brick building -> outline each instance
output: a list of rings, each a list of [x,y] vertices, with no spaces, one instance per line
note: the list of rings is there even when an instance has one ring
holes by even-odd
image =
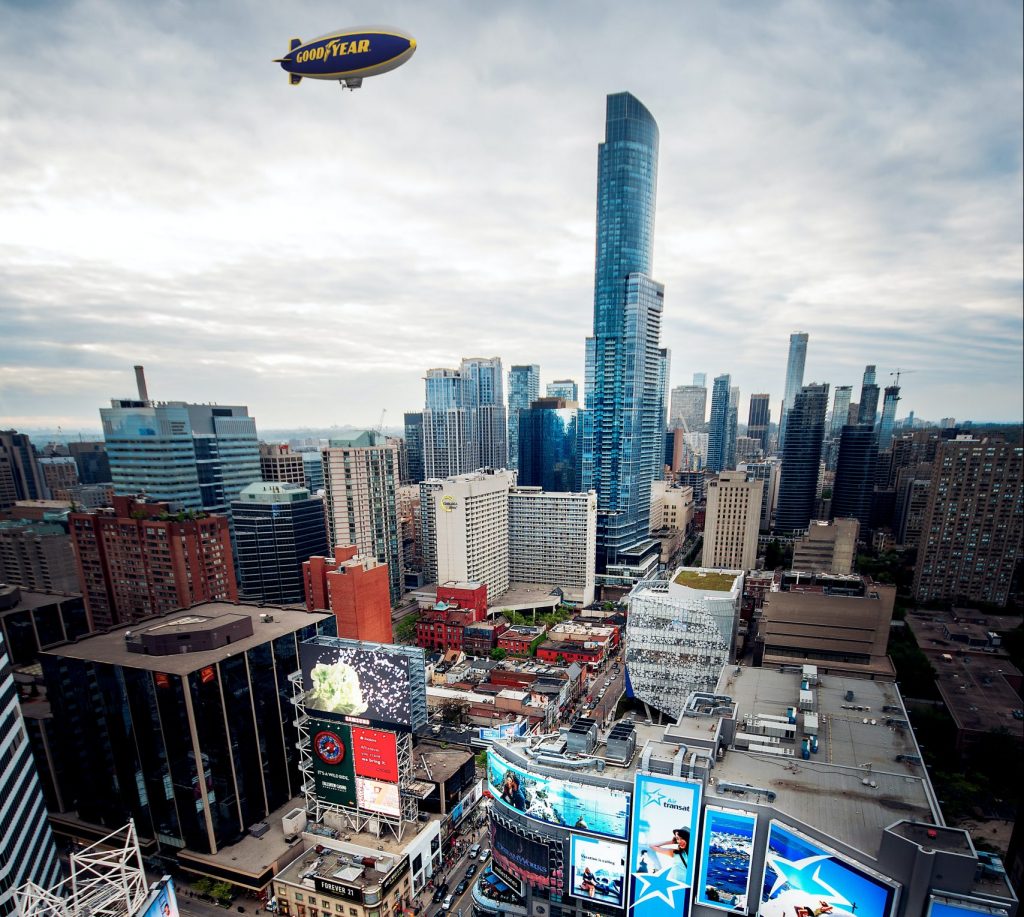
[[[334,558],[314,557],[303,563],[306,603],[309,610],[331,610],[335,615],[339,637],[391,644],[393,637],[388,567],[373,557],[359,555],[355,545],[336,546]]]

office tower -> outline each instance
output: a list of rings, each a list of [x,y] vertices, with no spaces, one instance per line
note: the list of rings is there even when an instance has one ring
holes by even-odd
[[[883,405],[878,434],[878,447],[880,451],[888,450],[891,445],[895,428],[897,406],[900,399],[900,386],[893,385],[885,387]]]
[[[336,619],[337,637],[390,644],[393,639],[390,592],[390,576],[387,566],[378,562],[376,558],[358,554],[354,545],[335,546],[334,556],[312,556],[302,564],[306,603],[308,610],[330,610]]]
[[[871,509],[876,477],[875,473],[877,454],[873,425],[869,423],[846,425],[842,428],[830,514],[832,518],[855,518],[859,521],[861,537],[866,537],[871,527]]]
[[[705,568],[740,570],[752,570],[756,563],[764,481],[756,479],[748,480],[746,473],[739,471],[726,471],[707,482],[707,502],[701,566]]]
[[[423,412],[405,412],[404,417],[404,434],[406,445],[408,472],[408,478],[402,483],[417,484],[424,479],[424,457]]]
[[[832,412],[828,438],[838,439],[842,431],[842,427],[851,422],[849,416],[852,394],[852,386],[837,386],[834,391]]]
[[[565,600],[585,606],[594,601],[597,518],[597,501],[595,493],[548,492],[535,487],[515,487],[508,492],[508,524],[509,578],[512,583],[540,583],[562,588]]]
[[[250,829],[302,793],[296,710],[289,701],[294,692],[288,677],[299,668],[299,645],[319,633],[334,634],[334,619],[330,614],[213,601],[151,620],[47,648],[40,657],[52,714],[53,757],[64,765],[57,777],[64,806],[74,813],[74,823],[118,829],[131,818],[154,839],[153,849],[171,858],[185,849],[212,855],[245,837]],[[82,827],[89,837],[102,836],[94,827]]]
[[[727,425],[726,427],[727,435],[725,450],[725,468],[734,469],[736,465],[736,456],[738,429],[738,413],[740,392],[738,387],[730,387],[729,394]]]
[[[0,510],[6,509],[18,500],[35,500],[44,498],[44,485],[37,461],[36,454],[27,434],[18,433],[13,430],[0,430]]]
[[[528,365],[512,365],[508,377],[508,468],[515,470],[519,468],[519,412],[528,408],[539,396],[539,365],[532,364]]]
[[[582,426],[578,405],[553,398],[542,398],[535,401],[519,414],[519,466],[518,483],[524,486],[539,487],[546,491],[571,492],[579,491],[579,466]]]
[[[78,484],[68,489],[66,499],[71,503],[73,508],[83,510],[97,509],[110,506],[113,494],[110,482],[98,484]]]
[[[775,527],[778,532],[791,532],[806,529],[813,515],[819,474],[829,390],[829,385],[812,383],[800,389],[789,413],[785,446],[783,451],[781,477]]]
[[[898,544],[906,548],[919,548],[930,494],[931,477],[933,469],[931,464],[922,463],[899,470],[895,489],[894,532]]]
[[[737,467],[741,463],[757,460],[763,452],[761,439],[747,436],[738,436],[736,440],[735,461]]]
[[[324,476],[322,458],[320,449],[301,452],[303,465],[305,485],[311,494],[316,494],[324,490]]]
[[[695,372],[692,376],[692,385],[696,387],[706,388],[706,373],[700,372]]]
[[[547,398],[559,398],[566,401],[579,402],[578,391],[578,387],[576,381],[571,379],[564,379],[562,380],[555,380],[547,384],[545,392]]]
[[[748,480],[759,480],[764,483],[760,515],[760,531],[767,532],[772,528],[772,519],[777,505],[780,476],[780,467],[779,460],[773,457],[757,462],[747,462],[739,465],[737,470],[742,471],[746,474]]]
[[[669,428],[682,428],[688,432],[700,432],[704,431],[707,403],[707,390],[705,386],[689,385],[676,387],[671,390],[669,418]]]
[[[409,480],[408,455],[407,445],[404,437],[392,436],[387,436],[385,439],[386,444],[393,446],[398,450],[399,464],[399,485]]]
[[[294,483],[265,481],[248,485],[232,504],[240,597],[247,601],[277,604],[286,604],[303,601],[304,596],[302,564],[311,557],[325,555],[329,549],[323,497],[311,497],[307,489]]]
[[[74,458],[70,456],[54,456],[37,459],[37,464],[41,473],[43,485],[43,498],[51,500],[68,500],[67,491],[79,483],[77,464]]]
[[[781,452],[784,448],[788,415],[795,404],[795,400],[803,385],[803,381],[808,340],[808,333],[792,333],[790,337],[790,343],[787,364],[783,403],[779,424],[779,451]]]
[[[245,486],[260,479],[259,448],[255,422],[245,406],[233,406],[112,399],[111,407],[100,410],[114,491],[118,495],[144,495],[147,499],[174,504],[176,508],[204,511],[227,515],[230,503]]]
[[[984,602],[1003,607],[1007,602],[1015,565],[1020,560],[1024,523],[1024,447],[996,440],[960,436],[937,444],[914,579],[914,592],[918,602]]]
[[[876,365],[867,365],[863,376],[857,423],[862,424],[870,424],[874,426],[876,419],[879,388],[875,381],[876,377]]]
[[[747,436],[759,439],[762,451],[767,453],[769,444],[769,435],[771,418],[770,409],[770,395],[766,393],[758,393],[750,395]]]
[[[79,590],[78,576],[71,540],[65,524],[53,522],[14,518],[0,520],[0,583],[15,585],[31,591],[49,593],[73,593]]]
[[[30,881],[48,890],[62,879],[60,863],[50,828],[46,806],[20,707],[4,636],[0,631],[0,749],[0,787],[4,788],[0,801],[0,916],[5,917],[16,912],[15,892],[23,884]]]
[[[487,358],[464,358],[461,363],[460,372],[463,379],[468,403],[472,409],[471,425],[479,467],[505,468],[508,463],[507,434],[507,420],[504,396],[504,381],[502,365],[499,357]]]
[[[630,93],[616,93],[607,97],[605,141],[599,145],[597,195],[597,231],[593,336],[587,339],[585,399],[588,431],[592,429],[592,450],[583,454],[581,490],[595,490],[599,496],[598,571],[618,562],[619,555],[648,536],[651,483],[661,469],[664,425],[660,367],[659,340],[664,287],[651,279],[659,129],[649,111]]]
[[[330,542],[331,546],[354,545],[360,555],[369,555],[388,567],[392,605],[399,604],[403,591],[403,571],[402,543],[398,520],[396,491],[400,481],[399,454],[397,447],[386,442],[384,437],[374,431],[365,431],[349,438],[330,440],[330,446],[322,451]]]
[[[832,522],[812,521],[805,536],[795,541],[791,570],[842,575],[853,574],[859,531],[859,522],[854,518],[835,518]]]
[[[731,384],[731,378],[727,373],[715,378],[713,383],[711,409],[708,431],[707,470],[716,473],[726,469],[728,465],[729,431],[729,407]]]
[[[431,479],[421,484],[421,508],[424,562],[425,571],[439,584],[455,581],[487,584],[489,600],[494,601],[507,591],[509,582],[509,541],[508,492],[515,484],[515,474],[510,470],[476,472],[442,479]]]
[[[219,600],[236,601],[238,596],[228,524],[225,516],[172,512],[167,502],[145,503],[126,496],[114,496],[113,508],[92,513],[71,513],[69,519],[81,587],[93,626],[98,629],[136,621],[144,617],[188,607],[199,602]]]
[[[422,413],[424,456],[424,479],[467,473],[479,467],[479,448],[474,436],[474,410],[462,372],[454,369],[428,369],[425,378],[425,407]]]
[[[77,464],[80,484],[94,484],[109,483],[112,479],[105,443],[101,441],[91,442],[84,441],[80,442],[68,442],[68,453],[74,458]]]
[[[270,444],[261,442],[259,446],[260,470],[263,481],[294,484],[301,488],[306,486],[304,466],[302,453],[292,451],[287,444]]]

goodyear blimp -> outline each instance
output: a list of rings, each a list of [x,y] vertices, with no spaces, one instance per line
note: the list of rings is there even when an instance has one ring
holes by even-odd
[[[297,38],[291,39],[289,52],[282,58],[276,60],[288,74],[291,85],[298,85],[303,78],[338,81],[344,88],[355,89],[361,86],[363,79],[393,70],[405,63],[415,52],[416,42],[413,37],[397,29],[386,27],[360,27],[333,32],[305,43]]]

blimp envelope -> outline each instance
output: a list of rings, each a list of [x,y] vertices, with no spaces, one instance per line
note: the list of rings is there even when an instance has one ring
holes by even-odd
[[[416,48],[416,39],[400,30],[389,27],[357,27],[333,32],[305,43],[298,39],[292,39],[290,50],[284,57],[276,60],[291,76],[291,83],[296,84],[303,78],[340,81],[356,85],[364,78],[381,74],[397,68],[412,56]]]

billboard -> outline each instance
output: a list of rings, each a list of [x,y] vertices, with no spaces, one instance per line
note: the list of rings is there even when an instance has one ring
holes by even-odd
[[[567,893],[573,896],[610,905],[617,908],[624,908],[627,855],[627,849],[625,844],[587,836],[572,834],[570,840],[569,879]]]
[[[496,727],[480,727],[478,730],[478,737],[483,741],[499,741],[506,738],[524,735],[529,730],[529,722],[525,720],[502,724]]]
[[[398,783],[399,773],[397,754],[397,739],[394,733],[355,726],[350,729],[355,770],[357,776]]]
[[[307,711],[353,725],[376,726],[411,731],[411,710],[409,659],[400,653],[385,650],[361,649],[357,641],[339,641],[338,644],[304,643],[300,645],[300,658]]]
[[[315,791],[318,798],[330,803],[352,807],[356,806],[355,770],[353,761],[350,730],[344,725],[331,721],[310,718],[309,724]]]
[[[696,885],[696,903],[729,911],[747,913],[752,853],[757,817],[754,813],[706,806],[699,858],[699,879]]]
[[[146,904],[139,917],[179,917],[179,913],[173,883],[170,878],[166,878],[155,892],[151,892]]]
[[[548,887],[553,884],[550,874],[548,847],[543,844],[521,836],[492,820],[491,828],[492,865],[496,867],[500,875],[505,873],[530,885]]]
[[[532,774],[488,751],[488,791],[503,804],[539,821],[623,839],[627,837],[630,803],[629,793],[609,787],[599,787],[542,775]]]
[[[764,917],[777,917],[827,912],[832,917],[888,917],[895,902],[897,886],[871,874],[794,830],[772,820],[769,833],[758,913]]]
[[[378,780],[356,777],[356,795],[359,808],[378,813],[395,817],[399,817],[401,813],[399,789],[397,783],[387,783]]]
[[[689,910],[695,863],[694,848],[697,836],[702,785],[669,777],[637,773],[635,785],[630,871],[631,881],[631,914],[635,917],[685,917]]]

